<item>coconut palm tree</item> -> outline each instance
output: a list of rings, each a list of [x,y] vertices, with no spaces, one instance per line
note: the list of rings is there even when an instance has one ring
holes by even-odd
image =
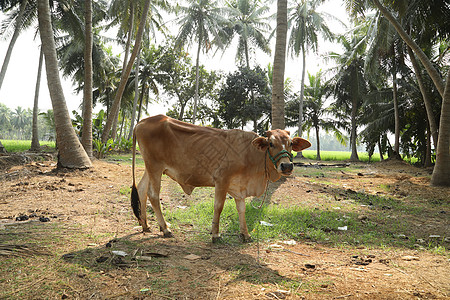
[[[91,162],[84,149],[78,139],[72,126],[65,100],[59,76],[58,63],[55,42],[53,36],[49,3],[47,0],[38,0],[38,17],[40,34],[45,60],[47,79],[51,99],[54,113],[57,140],[58,154],[58,166],[72,168],[86,168],[91,166]]]
[[[141,44],[142,40],[147,40],[148,36],[147,33],[151,33],[154,37],[156,30],[159,30],[165,34],[166,28],[162,23],[163,19],[157,8],[169,9],[168,3],[164,1],[151,2],[147,1],[143,1],[137,2],[137,7],[135,1],[130,1],[131,11],[137,17],[140,13],[140,18],[133,22],[133,21],[130,15],[121,23],[121,30],[128,28],[127,41],[130,39],[131,35],[134,30],[130,31],[130,27],[138,26],[138,30],[134,36],[135,42],[129,61],[127,58],[128,51],[126,49],[126,57],[124,61],[124,67],[122,73],[121,80],[111,110],[108,114],[107,122],[104,129],[105,131],[102,135],[102,142],[106,142],[111,132],[111,137],[115,138],[118,117],[122,99],[121,98],[128,83],[128,77],[130,76],[133,65],[138,53],[141,51]],[[116,20],[122,20],[119,16]],[[128,18],[130,22],[125,22]],[[116,2],[121,3],[121,1],[114,1]],[[125,68],[125,61],[127,63]],[[136,25],[135,22],[139,22]]]
[[[178,14],[177,24],[180,25],[176,39],[176,47],[181,47],[185,45],[190,46],[194,41],[197,45],[196,62],[196,74],[195,87],[194,106],[192,119],[192,123],[196,122],[197,109],[199,98],[199,79],[200,57],[200,53],[203,48],[207,53],[213,44],[223,49],[223,37],[227,34],[224,30],[227,20],[223,17],[224,11],[216,1],[202,0],[188,0],[188,6],[177,6],[177,16]]]
[[[420,31],[437,31],[444,36],[448,36],[450,28],[449,19],[450,8],[445,1],[437,0],[431,0],[427,1],[413,1],[405,6],[395,6],[392,2],[386,3],[397,10],[406,7],[407,14],[416,26],[418,20],[426,20],[417,27]],[[449,85],[444,83],[438,71],[416,41],[408,34],[399,21],[388,8],[383,5],[379,0],[373,0],[374,5],[389,21],[394,27],[399,35],[411,49],[423,65],[433,82],[442,97],[442,108],[441,113],[450,113],[450,109],[446,108],[444,104],[446,100],[445,93],[445,87]],[[432,178],[431,185],[445,185],[450,186],[450,177],[443,170],[450,169],[450,151],[447,143],[450,140],[450,130],[446,127],[439,127],[438,146],[440,150],[439,155],[441,156],[439,160],[436,157],[436,165],[433,173],[438,172]],[[346,5],[351,10],[354,16],[365,11],[368,7],[366,1],[354,0],[347,0]],[[420,18],[414,18],[414,11],[425,12]],[[446,124],[445,120],[449,119],[450,115],[441,115],[441,123]],[[447,144],[447,148],[439,146],[439,144]],[[427,36],[432,37],[429,41],[433,40],[433,34]],[[441,137],[445,141],[440,143]],[[449,79],[447,77],[447,84]]]
[[[126,65],[128,61],[133,34],[135,30],[135,27],[139,26],[138,22],[139,18],[135,16],[138,14],[138,10],[141,3],[137,3],[136,1],[128,1],[116,0],[111,2],[109,13],[113,20],[108,27],[115,25],[119,25],[118,36],[119,39],[126,39],[124,54],[123,65],[122,70],[126,70]],[[111,137],[115,139],[116,132],[117,128],[117,124],[119,117],[119,110],[117,110],[112,123]],[[138,54],[140,50],[139,48]]]
[[[333,94],[335,98],[333,105],[336,116],[341,120],[347,120],[349,124],[348,128],[350,132],[350,145],[352,152],[350,160],[354,161],[358,161],[357,147],[357,132],[359,113],[364,99],[368,91],[367,83],[364,77],[364,56],[366,48],[365,39],[367,31],[367,27],[358,26],[350,37],[342,36],[338,38],[345,50],[343,54],[332,53],[328,56],[337,63],[336,69],[337,71],[332,80],[333,90]]]
[[[430,94],[424,82],[424,79],[422,75],[421,68],[414,54],[409,46],[407,46],[407,50],[412,64],[419,88],[420,89],[427,113],[427,117],[435,149],[437,148],[438,138],[438,129],[432,107],[432,101],[430,97]]]
[[[26,110],[25,110],[20,106],[18,106],[13,112],[11,122],[14,128],[15,127],[19,132],[19,138],[21,138],[23,133],[23,130],[25,126],[28,122],[26,114]]]
[[[400,140],[400,123],[397,76],[403,70],[409,70],[404,63],[404,44],[397,34],[395,30],[381,14],[377,14],[366,21],[369,23],[367,38],[367,42],[370,46],[368,48],[365,63],[365,70],[366,76],[370,78],[379,85],[383,85],[383,83],[388,81],[388,74],[392,75],[392,88],[395,126],[394,135],[394,152],[396,158],[401,159],[399,154]]]
[[[269,34],[270,26],[268,22],[268,18],[264,16],[270,8],[259,1],[239,0],[234,0],[236,1],[227,2],[226,12],[230,21],[231,32],[225,37],[225,42],[229,45],[235,36],[238,35],[238,46],[235,59],[250,68],[250,52],[255,49],[260,49],[265,53],[270,54],[269,39],[265,36]]]
[[[405,42],[412,50],[417,56],[424,66],[432,79],[442,97],[444,94],[444,84],[438,72],[421,48],[406,32],[399,22],[386,7],[385,7],[377,0],[373,0],[373,2],[380,11],[391,23],[397,31],[400,36]]]
[[[120,107],[122,96],[124,92],[131,71],[142,41],[148,13],[150,6],[150,0],[146,0],[143,8],[138,30],[136,34],[135,42],[131,56],[127,64],[126,69],[123,70],[118,88],[109,114],[105,125],[101,140],[103,144],[108,140],[113,123],[118,118],[118,114]]]
[[[260,5],[263,4],[259,1],[250,2],[249,0],[237,0],[232,2],[227,2],[227,13],[231,22],[229,26],[231,26],[231,33],[226,37],[229,44],[237,34],[238,38],[238,46],[236,55],[236,59],[241,62],[241,64],[245,63],[247,69],[250,69],[250,51],[255,48],[257,48],[270,55],[269,41],[266,37],[270,29],[267,17],[263,16],[270,8],[266,5]],[[257,123],[254,92],[252,88],[250,91],[254,113],[253,120],[255,133],[257,130]]]
[[[320,129],[327,131],[325,132],[333,131],[335,135],[339,140],[343,140],[343,137],[341,133],[338,129],[337,121],[327,117],[330,113],[328,108],[325,107],[326,96],[328,87],[326,83],[322,83],[322,72],[320,71],[314,75],[308,73],[309,85],[305,87],[305,120],[304,124],[307,131],[314,129],[316,135],[317,149],[316,159],[321,161],[320,150]]]
[[[306,66],[306,52],[310,49],[316,53],[318,49],[318,42],[319,34],[326,40],[332,40],[334,36],[324,20],[324,16],[331,17],[324,13],[319,13],[316,9],[324,0],[302,0],[294,6],[289,8],[288,26],[291,30],[288,45],[293,55],[297,56],[302,55],[302,67],[300,91],[299,103],[298,126],[298,136],[301,136],[302,132],[303,106],[304,90],[304,86]]]
[[[97,1],[93,4],[91,0],[84,0],[76,2],[64,11],[63,22],[57,22],[66,34],[59,35],[57,42],[59,43],[58,52],[60,58],[62,71],[64,76],[72,77],[77,91],[83,90],[82,116],[83,122],[81,137],[81,142],[89,157],[93,158],[92,149],[92,118],[93,98],[92,94],[93,78],[93,69],[95,69],[97,75],[101,73],[99,69],[109,62],[102,43],[103,37],[99,36],[99,31],[96,27],[106,16],[106,5],[104,1]]]
[[[170,11],[171,7],[167,2],[163,0],[164,1],[151,2],[150,7],[148,24],[148,28],[145,30],[149,32],[144,38],[145,44],[150,44],[150,37],[156,37],[157,30],[165,36],[167,35],[167,28],[164,24],[162,15],[160,13],[159,8]],[[139,92],[139,84],[138,80],[135,80],[135,92],[132,111],[131,116],[131,122],[128,137],[129,140],[132,136],[132,134],[136,120],[136,116],[137,104],[140,97]],[[140,63],[141,63],[140,55],[142,50],[142,45],[140,50],[139,50],[135,65],[135,77],[139,78]]]
[[[272,129],[285,129],[285,111],[284,88],[285,59],[286,55],[287,24],[287,0],[277,0],[277,19],[275,53],[274,57],[273,72],[272,95]]]

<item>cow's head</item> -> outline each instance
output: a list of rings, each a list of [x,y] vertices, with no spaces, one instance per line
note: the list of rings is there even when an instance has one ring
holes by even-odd
[[[299,137],[290,138],[290,132],[285,130],[276,129],[274,130],[266,131],[265,136],[267,137],[258,137],[252,141],[252,145],[261,151],[267,151],[267,155],[277,171],[282,175],[287,176],[291,174],[293,170],[293,158],[291,151],[293,150],[298,152],[311,146],[311,142]]]

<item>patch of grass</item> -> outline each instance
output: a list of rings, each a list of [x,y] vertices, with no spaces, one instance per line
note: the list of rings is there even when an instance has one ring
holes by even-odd
[[[29,150],[31,146],[31,140],[1,140],[1,142],[5,148],[9,153],[19,152],[23,152]],[[55,149],[55,142],[45,141],[41,141],[39,142],[41,147],[44,146],[48,147],[51,149]]]
[[[343,245],[360,245],[380,247],[381,246],[414,248],[416,241],[415,233],[410,223],[410,216],[421,216],[422,208],[409,205],[393,198],[370,195],[359,193],[355,193],[351,196],[354,202],[366,205],[368,218],[362,222],[360,218],[361,213],[356,211],[336,210],[325,208],[320,209],[309,207],[285,207],[273,205],[266,205],[259,209],[255,208],[251,203],[247,203],[246,210],[246,218],[249,231],[253,238],[266,241],[275,240],[308,240],[325,243],[330,243],[336,246]],[[195,204],[183,210],[176,209],[167,213],[169,221],[176,230],[180,230],[183,224],[192,224],[195,234],[192,238],[206,241],[210,239],[209,229],[210,231],[214,205],[214,199]],[[224,243],[238,244],[239,225],[238,216],[234,202],[230,200],[226,202],[221,216],[220,229]],[[444,250],[438,250],[440,253],[445,250],[443,242],[439,244]],[[436,245],[430,245],[429,250],[434,249]]]
[[[122,196],[123,195],[129,196],[131,193],[131,187],[127,186],[124,186],[120,188],[119,192]]]
[[[106,156],[103,160],[107,161],[108,162],[113,162],[127,165],[131,165],[132,163],[132,154],[130,153],[126,154],[113,154]],[[140,155],[136,155],[136,166],[144,167],[144,162],[141,156]]]
[[[172,285],[177,281],[175,280],[170,280],[162,278],[155,278],[157,279],[153,279],[150,281],[150,285],[152,290],[156,290],[160,293],[165,294],[169,294],[171,289],[170,289]]]
[[[321,160],[324,161],[340,161],[349,160],[351,156],[351,152],[347,151],[320,151]],[[303,150],[302,153],[304,157],[309,159],[316,160],[317,158],[317,151],[315,150]],[[361,161],[365,162],[369,162],[369,157],[367,152],[358,152],[358,156],[360,160]],[[370,159],[371,162],[380,161],[380,157],[378,153],[374,153]]]

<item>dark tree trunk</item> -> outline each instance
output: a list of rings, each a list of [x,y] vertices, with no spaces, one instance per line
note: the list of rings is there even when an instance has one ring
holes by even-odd
[[[35,93],[33,109],[33,115],[32,134],[31,151],[38,151],[40,150],[40,146],[38,132],[38,119],[39,109],[38,105],[41,77],[43,61],[43,51],[41,46],[40,52],[38,69],[35,89]]]

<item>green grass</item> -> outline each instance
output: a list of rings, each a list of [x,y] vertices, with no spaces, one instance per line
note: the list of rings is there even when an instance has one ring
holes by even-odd
[[[347,151],[320,151],[321,159],[323,161],[340,161],[349,160],[351,155],[351,152]],[[303,156],[309,159],[316,160],[317,156],[317,151],[315,150],[306,150],[302,151]],[[359,159],[364,162],[368,162],[369,161],[369,157],[367,152],[358,152]],[[374,153],[371,158],[370,162],[376,161],[380,161],[380,157],[378,153]]]
[[[112,154],[105,157],[104,160],[110,162],[118,162],[121,164],[127,164],[131,165],[132,161],[132,154],[130,153],[126,154]],[[141,156],[140,155],[136,155],[136,166],[140,166],[142,167],[144,166],[144,162]]]
[[[5,148],[9,153],[17,152],[21,152],[29,150],[31,146],[31,140],[1,140],[1,142]],[[53,149],[55,148],[55,142],[44,141],[40,141],[40,146],[46,146]]]
[[[264,206],[260,209],[255,208],[251,203],[247,203],[246,210],[246,218],[249,231],[253,238],[266,241],[275,240],[308,240],[332,244],[336,246],[348,245],[372,247],[382,247],[386,245],[393,247],[415,248],[416,237],[409,218],[390,218],[395,214],[418,216],[422,209],[407,205],[391,198],[356,193],[353,197],[356,204],[371,205],[369,221],[363,223],[358,219],[359,213],[353,211],[320,209],[309,207],[285,207],[272,205]],[[209,233],[214,206],[214,199],[194,204],[186,209],[177,209],[167,212],[168,218],[176,230],[181,230],[183,224],[192,224],[193,232],[197,232],[191,238],[206,241],[210,239]],[[221,215],[220,230],[225,243],[238,244],[239,223],[234,201],[228,200]],[[408,240],[397,236],[401,233],[409,237]],[[338,230],[338,227],[347,226],[347,231]],[[440,253],[445,252],[445,248],[441,245]],[[274,226],[263,225],[261,221],[266,222]],[[437,245],[430,245],[430,251]]]

